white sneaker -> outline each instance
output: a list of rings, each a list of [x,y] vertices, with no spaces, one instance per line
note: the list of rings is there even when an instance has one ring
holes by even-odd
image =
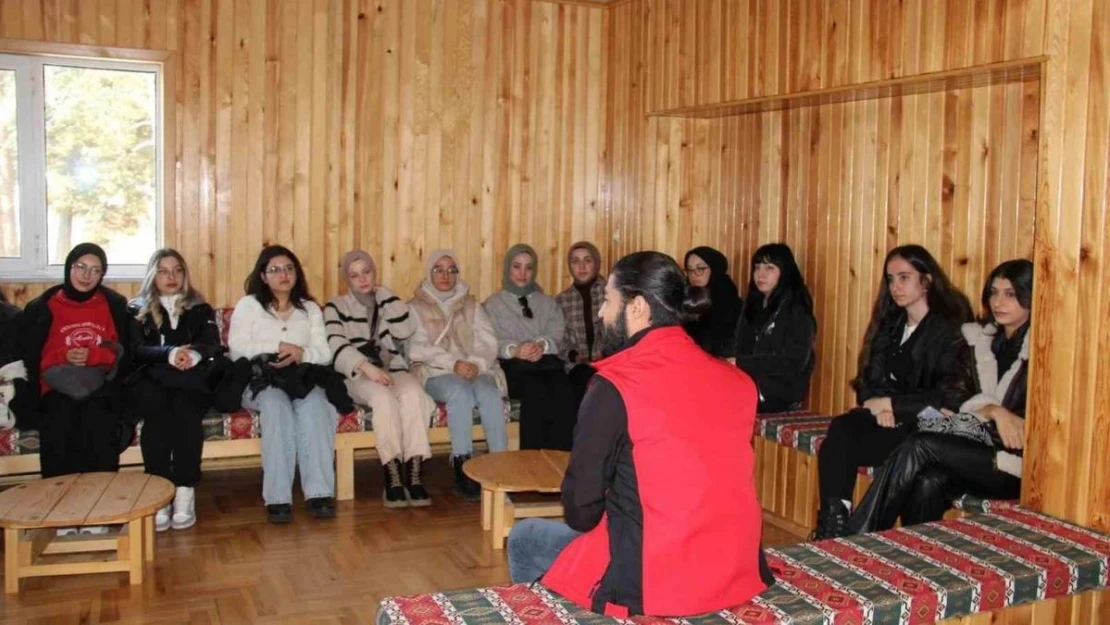
[[[72,536],[78,534],[78,529],[75,527],[64,527],[56,530],[56,536],[62,537],[65,536]]]
[[[177,487],[173,504],[172,528],[176,530],[183,530],[191,527],[196,524],[195,505],[195,489],[192,487]]]
[[[171,526],[172,504],[168,504],[156,512],[155,519],[155,532],[163,532],[168,530]]]
[[[109,526],[85,526],[80,528],[79,533],[82,535],[105,535],[109,533]]]

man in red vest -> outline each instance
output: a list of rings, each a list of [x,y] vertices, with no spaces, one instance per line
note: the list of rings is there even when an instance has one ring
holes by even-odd
[[[541,580],[547,588],[592,611],[622,618],[632,615],[687,616],[716,611],[746,602],[774,581],[761,558],[761,509],[754,491],[752,437],[757,400],[756,386],[745,373],[701,350],[679,325],[708,306],[708,297],[702,288],[689,287],[677,262],[658,252],[637,252],[622,259],[612,268],[601,309],[603,360],[596,362],[597,374],[581,406],[570,462],[562,486],[565,524],[532,518],[516,525],[508,538],[510,573],[515,583]]]

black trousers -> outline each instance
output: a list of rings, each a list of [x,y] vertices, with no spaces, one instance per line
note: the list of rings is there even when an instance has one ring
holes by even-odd
[[[55,391],[50,391],[40,399],[41,424],[39,429],[41,474],[45,478],[75,473],[106,471],[111,472],[118,471],[120,452],[119,422],[114,400],[104,393],[98,392],[83,400],[76,400]]]
[[[867,409],[855,409],[834,419],[829,428],[827,438],[823,441],[818,454],[820,502],[823,507],[830,500],[851,500],[855,486],[859,467],[866,466],[872,467],[882,465],[911,432],[911,425],[903,425],[893,428],[879,426],[875,418]]]
[[[575,412],[580,407],[592,379],[597,372],[595,368],[586,363],[574,365],[567,373],[573,391]]]
[[[573,433],[577,415],[574,403],[574,393],[560,359],[548,354],[535,364],[515,359],[501,361],[507,379],[510,397],[521,401],[520,436],[520,449],[547,449],[570,450],[573,442]]]
[[[202,422],[210,403],[208,394],[197,391],[190,391],[165,387],[147,378],[142,378],[132,389],[132,396],[143,422],[140,442],[146,472],[169,480],[176,486],[194,487],[201,479],[201,457],[204,439]]]
[[[994,468],[994,448],[966,438],[944,434],[918,432],[909,436],[876,474],[874,481],[848,523],[850,533],[860,533],[890,529],[900,516],[904,526],[940,520],[952,501],[961,494],[968,493],[981,497],[1012,499],[1020,494],[1020,479]]]

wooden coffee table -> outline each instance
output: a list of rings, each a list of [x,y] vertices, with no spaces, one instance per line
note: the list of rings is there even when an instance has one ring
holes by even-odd
[[[534,517],[562,517],[563,511],[561,503],[509,503],[505,494],[512,492],[527,492],[558,493],[569,461],[569,452],[550,450],[522,450],[487,454],[467,461],[463,467],[464,474],[482,485],[482,530],[492,530],[492,544],[494,549],[503,549],[505,540],[516,519]]]
[[[153,514],[173,499],[175,489],[172,483],[162,478],[136,472],[109,473],[105,472],[68,475],[39,480],[14,487],[0,493],[0,523],[5,535],[5,592],[18,593],[20,579],[30,577],[118,572],[127,572],[133,585],[142,583],[144,559],[152,562],[154,553]],[[89,526],[123,525],[99,535],[56,536],[56,528]],[[89,556],[100,552],[115,553]]]

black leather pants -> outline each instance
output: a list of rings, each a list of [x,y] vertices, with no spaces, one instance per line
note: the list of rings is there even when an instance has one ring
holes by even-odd
[[[849,520],[848,531],[853,534],[884,530],[893,527],[900,515],[904,526],[940,520],[954,498],[966,493],[988,498],[1016,498],[1020,491],[1020,479],[994,467],[994,449],[981,443],[952,435],[916,432],[910,435],[874,475],[874,481]]]

